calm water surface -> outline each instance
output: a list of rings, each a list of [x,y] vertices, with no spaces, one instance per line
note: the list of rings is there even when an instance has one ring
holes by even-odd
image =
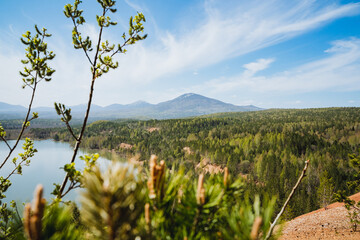
[[[33,197],[33,192],[37,184],[42,184],[44,187],[44,192],[45,198],[49,199],[54,196],[50,194],[54,188],[53,183],[62,183],[65,173],[62,168],[64,164],[69,163],[72,156],[73,150],[72,146],[67,143],[57,142],[50,140],[44,140],[40,141],[35,141],[34,146],[38,151],[31,160],[30,166],[23,166],[23,175],[14,175],[10,178],[12,185],[5,194],[7,197],[5,201],[15,200],[21,202],[30,201]],[[3,169],[0,169],[0,176],[7,176],[14,166],[14,165],[11,161],[12,158],[17,156],[23,150],[22,145],[24,141],[21,141],[13,154],[6,164]],[[0,160],[2,161],[8,153],[8,147],[2,142],[0,142]],[[69,193],[64,200],[77,200],[77,189]],[[102,157],[99,157],[98,161],[103,169],[110,161]],[[76,164],[81,169],[84,165],[80,159],[75,160]],[[84,151],[79,151],[78,156],[85,155]],[[16,142],[14,141],[8,141],[11,146]]]

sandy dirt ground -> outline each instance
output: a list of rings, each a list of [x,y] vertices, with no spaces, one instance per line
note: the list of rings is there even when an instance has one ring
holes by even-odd
[[[323,208],[300,216],[290,221],[285,224],[282,233],[281,240],[294,239],[304,240],[307,239],[312,240],[325,239],[333,240],[331,239],[352,240],[360,240],[360,226],[358,226],[358,230],[354,233],[351,229],[351,225],[347,216],[347,211],[342,203],[335,203],[328,206],[327,211]],[[360,192],[350,197],[350,198],[356,201],[360,201]]]

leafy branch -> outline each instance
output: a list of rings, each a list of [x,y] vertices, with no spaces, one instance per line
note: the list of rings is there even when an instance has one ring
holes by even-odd
[[[51,77],[55,71],[48,65],[48,61],[52,60],[55,56],[55,54],[47,49],[47,44],[44,39],[51,36],[44,27],[41,31],[35,24],[36,35],[32,35],[29,31],[22,35],[21,42],[27,46],[25,57],[27,58],[21,61],[25,66],[23,71],[19,72],[22,77],[22,81],[23,83],[22,88],[29,87],[32,89],[32,93],[27,112],[20,131],[12,148],[6,139],[6,133],[3,127],[0,124],[0,139],[6,144],[9,149],[9,151],[7,155],[0,165],[1,170],[10,158],[20,141],[26,128],[30,127],[30,122],[38,117],[38,113],[33,112],[31,118],[30,115],[33,102],[39,82],[43,80],[47,81],[51,81]],[[16,167],[9,173],[7,177],[0,176],[0,191],[1,199],[5,197],[4,193],[12,183],[8,179],[15,173],[22,174],[22,166],[29,165],[30,161],[29,158],[33,156],[36,151],[33,147],[33,142],[26,138],[23,149],[26,151],[18,155],[23,159],[17,163],[17,157],[12,159]]]
[[[92,42],[87,35],[84,39],[79,31],[79,26],[84,24],[86,21],[82,15],[83,11],[78,9],[79,5],[82,1],[76,0],[73,5],[69,4],[65,5],[64,13],[66,17],[72,20],[74,27],[72,33],[72,37],[74,48],[83,50],[90,64],[92,75],[86,113],[77,138],[71,129],[69,122],[71,118],[71,114],[70,109],[66,109],[59,103],[54,105],[58,114],[63,116],[64,121],[69,131],[76,141],[72,158],[71,159],[70,164],[74,163],[85,131],[90,111],[93,95],[95,82],[102,74],[106,73],[111,69],[116,69],[118,66],[118,62],[114,62],[113,57],[117,54],[126,52],[125,46],[133,44],[138,41],[145,39],[148,35],[140,35],[144,29],[143,22],[147,21],[142,13],[138,13],[134,18],[130,17],[129,36],[128,38],[124,32],[123,37],[124,42],[115,49],[115,44],[110,45],[108,41],[102,42],[102,37],[104,28],[117,25],[117,23],[112,21],[110,17],[106,15],[109,11],[114,14],[116,12],[115,1],[111,0],[98,0],[98,2],[101,6],[102,10],[102,15],[97,15],[96,18],[99,28],[97,43],[93,59],[91,59],[90,52],[93,51]],[[58,189],[57,194],[58,199],[65,195],[64,192],[68,194],[69,190],[64,191],[69,178],[69,173],[67,173],[61,185]],[[68,188],[74,188],[71,184]]]
[[[70,183],[66,191],[62,193],[58,199],[58,200],[62,198],[69,192],[74,189],[79,188],[83,186],[83,177],[85,173],[92,172],[93,167],[95,166],[97,161],[99,157],[99,154],[91,154],[93,155],[88,155],[80,156],[80,158],[85,164],[85,168],[81,171],[77,169],[76,170],[75,162],[69,164],[65,164],[63,168],[64,170],[67,174],[69,178]],[[61,193],[59,193],[60,189],[60,185],[59,184],[55,184],[55,188],[52,193],[53,195],[57,196]]]
[[[58,103],[54,103],[55,109],[58,115],[61,115],[61,121],[65,122],[66,125],[68,130],[75,140],[79,140],[78,139],[74,133],[69,123],[71,121],[72,117],[71,113],[71,109],[66,109],[65,105],[63,104]]]
[[[4,166],[17,146],[25,130],[29,125],[29,121],[30,121],[38,117],[38,113],[33,113],[33,117],[30,119],[30,114],[36,90],[38,84],[41,80],[50,81],[52,74],[56,71],[48,66],[47,61],[51,60],[56,56],[53,52],[47,50],[47,45],[44,41],[44,37],[49,37],[52,35],[45,32],[47,31],[44,27],[41,32],[35,24],[35,29],[37,33],[32,37],[31,32],[27,31],[21,39],[22,43],[28,46],[25,50],[26,50],[26,59],[21,61],[25,66],[23,72],[19,72],[22,77],[23,85],[22,87],[24,88],[28,85],[32,90],[32,94],[25,119],[22,127],[16,141],[14,145],[10,150],[8,154],[5,159],[0,166],[0,170]]]

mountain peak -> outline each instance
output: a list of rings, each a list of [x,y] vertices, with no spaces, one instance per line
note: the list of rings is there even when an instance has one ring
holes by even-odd
[[[179,118],[217,113],[222,112],[231,112],[252,111],[261,110],[254,106],[238,106],[230,104],[208,97],[193,93],[186,93],[174,99],[156,104],[151,104],[144,101],[139,101],[129,104],[124,105],[120,104],[113,104],[105,107],[101,107],[96,105],[92,105],[91,114],[92,118],[100,119],[123,118],[153,118],[157,119],[172,118]],[[21,114],[24,110],[20,111],[16,106],[0,103],[0,119],[6,119],[14,118],[15,114],[22,116]],[[86,106],[82,104],[83,105],[72,106],[73,117],[78,118],[82,117]],[[53,110],[47,112],[47,108],[40,108],[38,112],[46,118],[52,118],[57,117]],[[26,110],[23,106],[22,108]]]
[[[186,98],[194,96],[200,96],[200,95],[193,93],[186,93],[178,97],[179,99],[184,98]]]

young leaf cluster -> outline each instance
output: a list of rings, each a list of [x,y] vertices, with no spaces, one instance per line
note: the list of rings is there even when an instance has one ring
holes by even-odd
[[[74,26],[72,33],[72,35],[73,45],[75,49],[82,49],[86,52],[88,51],[92,51],[92,41],[91,41],[89,36],[87,36],[84,40],[83,38],[78,30],[78,27],[86,22],[84,17],[82,16],[83,10],[78,10],[78,5],[83,1],[77,0],[75,0],[74,4],[73,5],[69,4],[65,5],[64,8],[64,13],[67,18],[71,18],[73,22]]]
[[[71,112],[71,108],[66,108],[64,104],[58,103],[55,102],[54,104],[56,112],[60,117],[61,115],[61,121],[65,123],[70,133],[75,140],[79,140],[78,139],[73,131],[73,130],[70,125],[70,122],[72,118]]]
[[[69,178],[70,184],[66,192],[61,195],[62,198],[66,194],[73,189],[77,188],[82,187],[84,173],[86,173],[91,172],[97,161],[99,157],[99,154],[90,154],[92,155],[88,155],[80,156],[80,159],[85,162],[85,166],[83,170],[76,169],[76,167],[75,162],[69,163],[70,164],[65,164],[63,168]],[[54,184],[55,188],[51,194],[58,196],[60,193],[60,185],[56,184]]]
[[[49,66],[48,65],[48,61],[54,59],[55,55],[52,51],[48,51],[47,47],[47,43],[43,42],[45,37],[49,37],[52,35],[45,32],[48,30],[44,28],[40,31],[36,25],[35,26],[36,34],[32,36],[31,32],[29,31],[22,35],[21,42],[29,47],[25,48],[26,54],[26,59],[21,61],[25,66],[23,71],[20,71],[20,74],[23,78],[23,88],[27,87],[34,88],[37,83],[44,79],[46,81],[50,81],[53,74],[56,71]]]

